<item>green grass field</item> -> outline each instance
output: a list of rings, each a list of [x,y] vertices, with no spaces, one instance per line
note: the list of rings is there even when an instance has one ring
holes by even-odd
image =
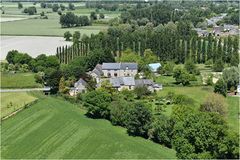
[[[107,25],[99,24],[94,24],[94,22],[92,26],[77,27],[69,28],[61,28],[61,26],[59,23],[59,17],[58,13],[53,13],[51,9],[47,8],[46,9],[40,8],[40,4],[36,5],[37,10],[37,14],[39,14],[43,11],[48,17],[48,19],[41,19],[35,16],[29,16],[25,14],[21,13],[23,9],[18,9],[17,7],[17,3],[4,3],[3,6],[4,6],[5,14],[0,16],[4,18],[9,18],[10,15],[13,18],[19,18],[19,16],[21,16],[28,19],[19,20],[15,21],[3,22],[1,24],[1,35],[13,35],[24,36],[22,35],[29,36],[63,36],[66,31],[70,31],[72,33],[75,31],[80,31],[81,35],[85,34],[89,36],[92,34],[96,34],[107,29],[108,27]],[[95,9],[90,9],[83,7],[79,7],[78,9],[71,11],[79,15],[85,15],[89,16],[92,11],[95,11]],[[112,18],[118,17],[119,16],[119,12],[112,12],[102,11],[100,12],[104,13],[106,18],[105,21],[107,21]],[[23,6],[33,6],[32,3],[23,3]],[[65,6],[68,6],[68,3],[66,3]],[[65,13],[69,11],[65,10],[64,13]]]
[[[2,158],[7,159],[39,159],[43,158],[52,159],[58,159],[62,158],[69,159],[90,159],[117,159],[121,158],[130,159],[152,159],[175,158],[175,151],[164,147],[149,140],[144,139],[140,137],[134,137],[128,136],[125,129],[120,127],[112,126],[110,122],[106,120],[100,120],[87,118],[82,110],[75,106],[63,100],[58,99],[51,97],[40,99],[36,104],[12,117],[2,122],[1,134],[2,136],[2,144],[1,148],[2,152]]]
[[[37,99],[37,98],[31,95],[26,92],[18,92],[16,93],[0,93],[1,101],[0,105],[1,113],[1,118],[6,116],[21,108],[25,105],[31,102],[32,102]]]
[[[34,73],[17,73],[13,74],[7,73],[2,73],[1,71],[1,83],[0,88],[34,88],[43,87],[40,84],[36,83],[34,77]]]

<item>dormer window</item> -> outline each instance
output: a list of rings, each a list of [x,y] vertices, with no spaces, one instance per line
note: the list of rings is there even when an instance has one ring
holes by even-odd
[[[129,69],[127,65],[126,70],[128,70]]]

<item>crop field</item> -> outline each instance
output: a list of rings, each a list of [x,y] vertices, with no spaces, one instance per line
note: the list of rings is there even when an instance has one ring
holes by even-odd
[[[47,8],[46,9],[40,8],[40,4],[36,5],[38,15],[31,16],[22,13],[22,9],[17,9],[17,3],[3,3],[5,14],[2,14],[3,19],[1,23],[1,35],[8,35],[41,36],[62,36],[66,31],[70,31],[72,33],[75,31],[80,31],[82,35],[85,34],[87,35],[96,34],[107,29],[109,27],[106,25],[98,25],[93,23],[94,26],[77,27],[69,28],[61,28],[61,25],[59,23],[59,17],[58,13],[54,13],[51,9]],[[75,6],[81,6],[72,12],[78,15],[85,15],[89,16],[92,11],[95,11],[95,9],[90,9],[83,7],[83,3],[76,3]],[[99,12],[105,13],[105,17],[104,21],[108,21],[109,19],[114,18],[119,16],[119,12],[109,12],[104,10]],[[49,19],[40,19],[39,14],[44,11],[48,18]],[[29,6],[33,6],[33,3],[23,3],[23,8]],[[69,12],[66,9],[63,13]],[[68,3],[66,3],[65,6],[68,6]],[[25,17],[18,17],[23,16]]]
[[[34,73],[14,73],[16,74],[8,73],[2,73],[1,71],[1,84],[0,88],[32,88],[43,87],[40,84],[36,83],[34,77]]]
[[[164,87],[163,90],[158,93],[160,96],[164,96],[167,95],[168,92],[172,92],[176,94],[182,94],[187,96],[193,99],[194,100],[196,109],[201,105],[210,93],[213,93],[213,88],[211,87]],[[229,125],[229,127],[237,132],[238,132],[240,122],[238,116],[239,118],[239,112],[240,108],[239,104],[240,100],[240,97],[231,97],[229,96],[225,98],[228,106],[228,114],[227,121]],[[168,105],[165,110],[166,113],[165,114],[169,116],[171,115],[172,107],[172,105]]]
[[[2,127],[1,131],[2,139],[2,158],[7,159],[40,159],[44,158],[51,159],[59,159],[63,158],[68,159],[115,159],[119,158],[132,159],[152,159],[175,158],[175,151],[164,147],[151,141],[138,137],[134,137],[128,136],[124,128],[112,126],[109,121],[98,119],[92,119],[85,117],[83,110],[63,100],[57,99],[49,96],[48,98],[40,99],[36,104],[12,117],[2,122]]]
[[[68,42],[63,39],[65,38],[57,37],[51,37],[33,36],[1,36],[1,60],[3,60],[5,59],[8,52],[12,50],[17,50],[20,52],[24,53],[28,53],[30,56],[35,57],[39,55],[39,54],[54,55],[56,54],[56,49],[58,46],[71,45],[72,43],[73,42]]]
[[[18,92],[16,93],[0,93],[1,101],[0,105],[1,113],[1,118],[6,116],[21,108],[25,105],[37,99],[33,96],[29,94],[26,92]]]

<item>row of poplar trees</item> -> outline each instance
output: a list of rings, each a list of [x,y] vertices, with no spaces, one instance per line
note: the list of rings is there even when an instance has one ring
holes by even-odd
[[[57,47],[57,55],[61,63],[67,64],[76,57],[81,56],[86,56],[90,50],[97,48],[110,49],[115,56],[121,56],[121,53],[128,48],[132,49],[136,54],[143,55],[144,49],[151,49],[158,56],[161,61],[173,61],[177,63],[185,63],[186,60],[190,59],[196,63],[204,63],[209,60],[212,60],[214,64],[217,60],[221,60],[226,63],[231,63],[238,64],[239,55],[238,52],[239,48],[238,41],[238,37],[230,37],[232,36],[224,37],[217,37],[210,35],[206,37],[202,37],[194,36],[185,38],[180,36],[165,36],[159,37],[157,34],[150,37],[141,38],[141,37],[137,40],[131,39],[127,41],[123,39],[126,36],[118,37],[112,37],[104,33],[100,33],[89,37],[83,37],[81,42],[78,43],[71,46]]]

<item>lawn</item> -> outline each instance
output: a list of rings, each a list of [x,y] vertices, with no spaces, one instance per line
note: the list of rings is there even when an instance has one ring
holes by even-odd
[[[69,159],[117,159],[121,158],[130,159],[152,159],[175,158],[175,151],[164,147],[149,140],[138,137],[134,137],[128,136],[124,128],[112,126],[110,122],[106,120],[96,119],[92,119],[85,117],[84,112],[78,107],[63,100],[58,99],[51,97],[41,99],[31,107],[2,122],[1,134],[2,136],[2,158],[7,159],[62,159],[60,158]]]
[[[40,84],[36,83],[34,77],[34,73],[2,73],[1,71],[1,83],[0,88],[34,88],[43,87]]]
[[[239,103],[240,101],[240,97],[227,97],[228,109],[228,120],[230,128],[232,128],[237,132],[239,133],[239,126],[240,122],[239,115],[240,111],[239,113],[240,109]]]
[[[21,108],[25,105],[31,102],[32,102],[37,99],[37,98],[33,96],[26,92],[19,92],[15,93],[0,93],[1,101],[0,105],[1,113],[1,118],[6,116],[17,110]]]

